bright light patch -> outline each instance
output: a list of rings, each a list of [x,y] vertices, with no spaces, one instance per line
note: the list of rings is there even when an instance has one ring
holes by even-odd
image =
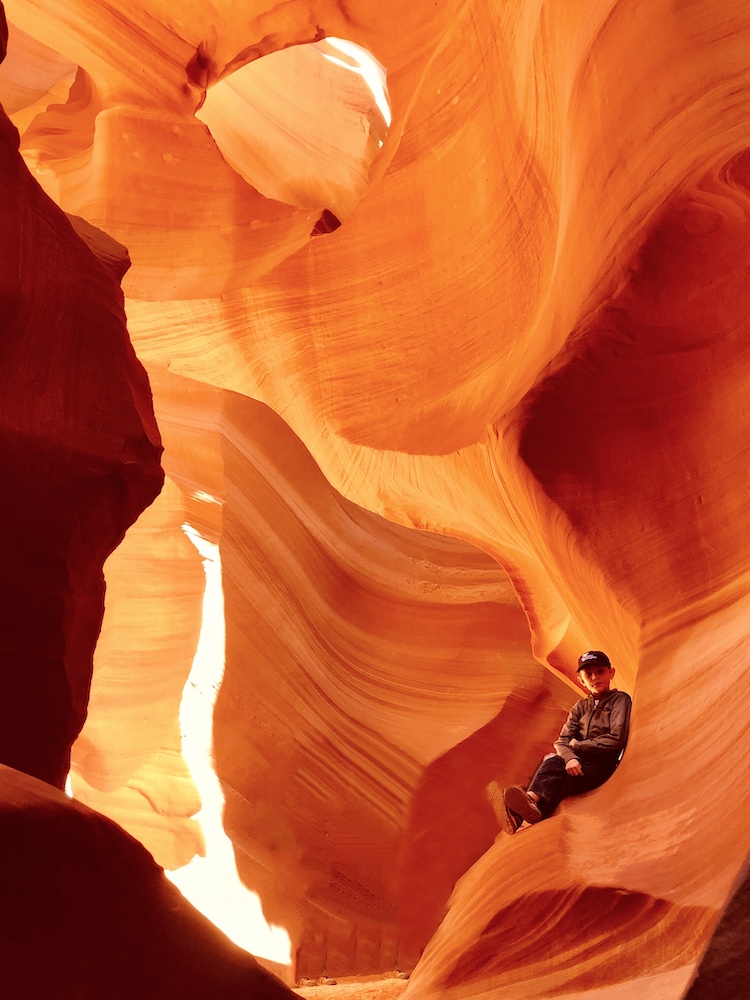
[[[199,501],[207,503],[219,504],[221,502],[211,495],[203,491],[198,490],[193,492],[192,497]],[[210,544],[209,542],[204,544]],[[201,539],[202,543],[203,539]]]
[[[376,104],[380,111],[386,126],[390,126],[392,119],[391,110],[386,89],[386,76],[384,68],[366,49],[350,41],[334,37],[328,37],[324,40],[333,48],[349,59],[341,59],[324,52],[324,57],[335,64],[358,73],[362,76],[372,93]]]
[[[350,216],[377,172],[372,169],[386,139],[391,119],[385,70],[369,52],[357,44],[338,38],[323,38],[316,42],[286,47],[246,63],[209,86],[203,104],[194,114],[207,128],[227,164],[263,197],[317,213],[328,210],[340,224]]]
[[[180,710],[182,751],[200,795],[202,807],[195,817],[204,829],[206,857],[196,857],[186,866],[166,874],[188,900],[239,946],[256,956],[287,965],[291,964],[291,942],[284,928],[268,924],[263,915],[259,897],[243,885],[237,872],[232,844],[222,828],[224,797],[212,764],[212,731],[214,702],[223,676],[225,639],[224,608],[219,547],[205,540],[190,524],[183,524],[183,530],[202,556],[206,579],[201,633],[191,672],[184,689]]]

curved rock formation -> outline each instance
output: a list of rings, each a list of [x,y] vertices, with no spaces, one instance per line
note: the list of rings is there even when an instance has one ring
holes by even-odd
[[[67,1000],[80,997],[119,1000],[134,996],[153,998],[176,995],[197,1000],[214,995],[240,1000],[249,996],[278,1000],[294,997],[291,991],[230,942],[184,900],[164,876],[147,851],[114,824],[39,781],[0,765],[0,821],[4,848],[0,860],[3,889],[0,904],[3,961],[0,970],[0,987],[4,996],[34,1000],[48,995]]]
[[[259,892],[269,919],[286,926],[299,948],[299,975],[411,968],[439,919],[456,877],[491,844],[497,829],[484,791],[489,780],[531,770],[568,698],[564,684],[544,672],[528,653],[528,626],[507,579],[494,562],[472,548],[430,534],[399,528],[340,499],[324,480],[300,442],[264,408],[233,395],[225,405],[224,467],[227,487],[222,540],[227,628],[226,672],[216,705],[214,750],[218,774],[229,790],[224,820],[237,848],[240,875]],[[464,787],[455,788],[455,777],[465,771],[475,771]],[[416,860],[428,853],[440,861],[426,870]],[[533,718],[521,708],[533,704]]]
[[[583,3],[326,3],[181,5],[80,0],[8,0],[21,54],[0,82],[0,96],[10,100],[27,162],[53,199],[126,244],[134,264],[124,280],[130,333],[153,382],[171,486],[110,566],[122,621],[138,621],[138,576],[147,573],[163,609],[151,639],[134,638],[148,724],[139,725],[122,683],[116,611],[97,651],[102,683],[76,755],[81,790],[120,817],[162,858],[184,862],[201,844],[190,818],[197,800],[176,746],[176,706],[195,642],[200,567],[179,533],[183,518],[220,547],[225,581],[226,669],[216,705],[213,757],[226,794],[225,820],[245,883],[260,893],[269,918],[290,929],[299,974],[357,974],[417,962],[408,997],[682,996],[747,858],[742,745],[748,587],[746,346],[750,176],[750,13],[742,0],[589,0]],[[264,190],[250,150],[284,151],[276,136],[325,135],[325,115],[242,125],[226,93],[262,57],[327,36],[365,46],[385,68],[394,121],[382,134],[365,114],[362,144],[342,143],[342,184],[321,172],[337,158],[312,149],[315,174],[307,184],[292,164]],[[574,657],[586,646],[606,647],[635,703],[631,748],[608,785],[512,840],[496,838],[484,787],[489,777],[522,779],[553,736],[572,691]],[[717,776],[730,789],[718,823],[713,805]],[[269,59],[263,72],[269,88],[279,78]],[[457,800],[460,821],[445,820]]]
[[[85,719],[93,650],[102,620],[104,591],[102,564],[140,512],[155,496],[161,485],[160,446],[147,379],[127,336],[120,281],[129,263],[123,248],[82,220],[69,218],[44,195],[18,153],[18,133],[4,114],[0,116],[0,169],[3,189],[0,261],[2,280],[2,453],[4,485],[0,505],[3,539],[0,573],[4,608],[4,670],[7,711],[0,732],[0,760],[61,787],[68,771],[70,747]]]

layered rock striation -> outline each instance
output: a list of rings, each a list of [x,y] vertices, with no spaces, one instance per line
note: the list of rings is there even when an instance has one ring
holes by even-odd
[[[748,857],[743,754],[749,551],[745,539],[750,150],[747,5],[739,0],[461,3],[250,6],[8,0],[19,55],[0,82],[30,168],[53,200],[127,246],[133,265],[123,279],[130,336],[152,382],[169,486],[107,566],[112,598],[99,645],[89,719],[75,752],[77,792],[142,838],[161,863],[182,864],[201,849],[197,794],[180,752],[177,713],[200,629],[201,566],[180,528],[185,521],[220,548],[224,588],[227,658],[215,708],[212,754],[241,877],[292,938],[298,974],[360,974],[416,965],[408,997],[683,996]],[[87,315],[40,348],[7,339],[21,371],[6,410],[23,415],[30,384],[43,402],[7,448],[22,487],[6,523],[34,514],[36,563],[18,553],[13,572],[59,595],[60,538],[71,537],[65,562],[81,595],[128,523],[156,491],[155,441],[130,349],[105,352],[110,368],[80,384],[37,373],[92,371],[69,360],[98,346],[96,311],[104,301],[125,345],[113,243],[77,223],[93,252],[67,227],[64,248],[34,258],[33,283],[14,263],[65,220],[21,169],[8,125],[7,161],[24,221],[3,272],[45,329],[57,299],[29,295],[34,281],[75,300],[76,274],[87,274]],[[515,838],[496,837],[485,784],[525,778],[574,698],[574,658],[590,645],[608,650],[634,703],[631,746],[616,776],[603,788]],[[26,769],[59,783],[65,749],[82,722],[88,682],[82,653],[64,695],[41,666],[29,679],[29,707],[7,739],[8,762],[24,769],[23,753],[55,759]],[[353,84],[337,109],[324,57],[299,48],[332,35],[365,46],[386,69],[391,125]],[[96,463],[66,462],[70,442],[105,465],[128,450],[96,436],[74,407],[123,399],[137,415],[111,426],[142,449],[101,484]],[[83,569],[75,528],[54,520],[85,502],[92,511]],[[101,597],[80,603],[89,660]],[[299,102],[273,98],[289,72],[310,86]],[[720,823],[711,807],[718,777],[727,789]],[[139,493],[116,488],[125,467],[139,478]],[[353,107],[362,117],[358,135],[346,132]],[[25,725],[55,709],[55,726]],[[292,150],[310,152],[306,176]],[[48,343],[62,353],[49,368]]]

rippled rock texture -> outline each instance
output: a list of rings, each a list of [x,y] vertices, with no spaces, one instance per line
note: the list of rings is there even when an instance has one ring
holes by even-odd
[[[298,975],[366,973],[416,965],[409,997],[682,997],[744,866],[748,849],[746,765],[748,617],[748,335],[750,248],[750,13],[744,0],[424,3],[264,4],[7,0],[11,51],[0,76],[0,97],[20,133],[23,158],[52,201],[98,230],[76,225],[109,274],[124,244],[133,263],[122,279],[130,338],[149,374],[164,445],[165,489],[106,565],[110,598],[97,651],[89,717],[74,751],[74,793],[119,821],[171,868],[204,850],[195,776],[183,755],[178,712],[200,631],[203,572],[183,524],[219,548],[223,577],[226,663],[214,706],[211,750],[240,876],[261,898],[268,920],[289,930]],[[587,647],[607,648],[634,703],[631,748],[609,784],[512,840],[496,835],[485,784],[525,778],[572,700],[575,657]],[[57,481],[66,443],[87,433],[60,434],[40,412],[39,446],[51,454],[37,521],[59,496],[98,497],[92,565],[116,543],[113,493]],[[385,68],[393,120],[351,67],[355,52],[334,38],[364,46]],[[35,535],[40,562],[22,571],[56,592],[57,532]],[[106,350],[111,370],[96,383],[114,409],[135,362]],[[61,712],[61,746],[78,732],[88,685],[83,667],[74,680],[76,710]],[[45,281],[80,272],[80,248],[37,263]],[[87,348],[101,343],[93,293],[79,317]],[[34,486],[47,468],[31,446],[15,449]],[[52,207],[12,159],[25,205]],[[50,754],[49,728],[30,741],[21,714],[15,738]],[[64,707],[41,671],[29,690]],[[92,393],[54,383],[63,398],[94,399]],[[66,359],[77,351],[72,333],[54,341]],[[26,225],[17,255],[42,235]],[[150,456],[138,456],[138,475],[149,480]],[[21,497],[7,524],[34,506]],[[10,288],[28,288],[9,263]]]

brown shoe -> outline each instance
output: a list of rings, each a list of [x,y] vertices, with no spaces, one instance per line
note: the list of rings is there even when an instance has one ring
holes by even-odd
[[[501,828],[505,833],[514,834],[523,822],[520,816],[516,816],[507,808],[504,798],[504,791],[497,782],[491,781],[487,787],[487,796],[495,814],[497,820]]]
[[[523,821],[534,824],[543,819],[542,815],[536,804],[530,799],[524,789],[519,786],[512,786],[504,790],[503,797],[506,809],[521,817]]]

